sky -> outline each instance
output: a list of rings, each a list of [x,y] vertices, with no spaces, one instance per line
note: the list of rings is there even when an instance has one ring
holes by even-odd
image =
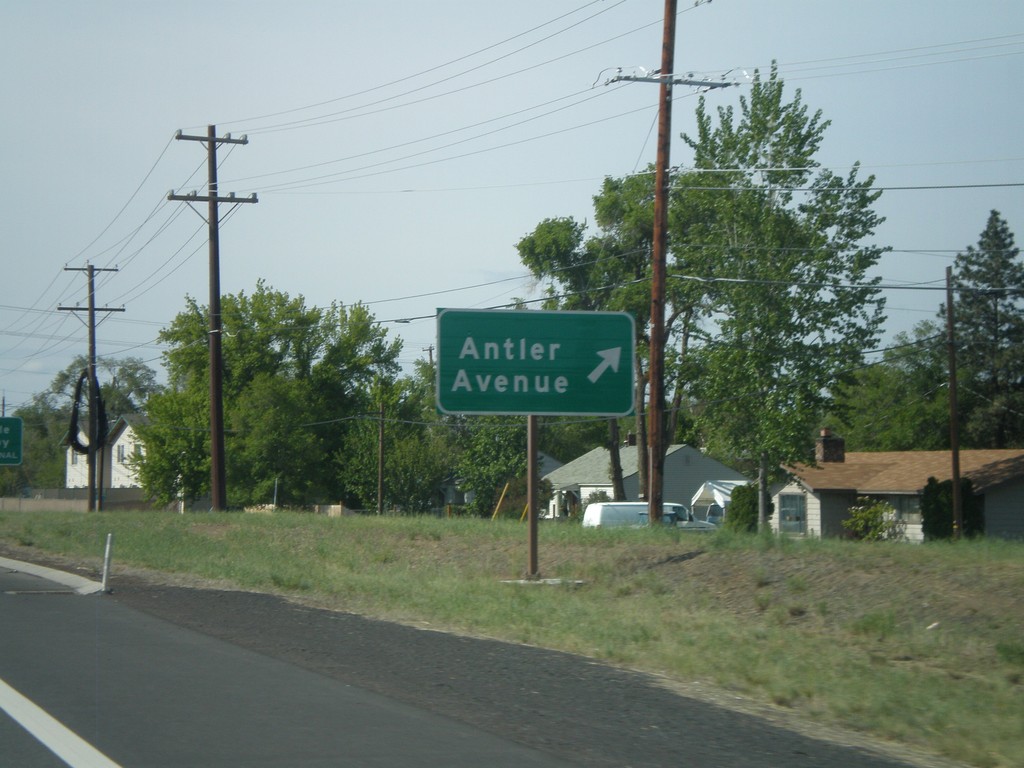
[[[403,338],[405,367],[433,353],[437,308],[487,308],[542,294],[517,257],[516,243],[546,218],[570,216],[588,222],[603,178],[642,172],[655,158],[658,87],[643,83],[605,83],[619,71],[630,75],[659,67],[664,3],[651,0],[412,1],[280,0],[0,0],[0,174],[0,386],[9,416],[87,349],[85,314],[56,308],[87,304],[86,264],[98,268],[96,305],[125,310],[102,315],[96,338],[99,357],[136,357],[162,372],[158,334],[193,297],[205,305],[209,298],[205,207],[167,200],[169,191],[206,193],[206,146],[174,135],[246,135],[249,143],[218,148],[220,194],[257,195],[259,203],[221,207],[220,270],[222,293],[253,292],[259,280],[312,306],[364,303],[392,336]],[[1024,117],[1024,5],[1017,0],[772,0],[678,0],[675,73],[737,84],[705,93],[709,108],[736,106],[754,72],[776,61],[789,97],[800,89],[804,103],[831,121],[817,160],[844,176],[856,161],[884,192],[875,209],[886,218],[872,242],[891,248],[875,269],[885,284],[941,287],[956,254],[977,243],[991,210],[998,210],[1017,234],[1024,232],[1024,149],[1019,144]],[[882,343],[934,317],[945,295],[939,290],[886,289],[887,317]],[[699,89],[676,87],[670,164],[686,168],[693,156],[679,134],[693,132]]]

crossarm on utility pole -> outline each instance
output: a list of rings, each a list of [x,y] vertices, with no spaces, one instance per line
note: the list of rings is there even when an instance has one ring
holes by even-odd
[[[738,86],[737,82],[703,80],[684,77],[676,77],[672,75],[653,75],[647,76],[625,75],[620,74],[606,80],[605,85],[624,81],[654,83],[658,84],[667,83],[675,85],[684,85],[710,89]]]

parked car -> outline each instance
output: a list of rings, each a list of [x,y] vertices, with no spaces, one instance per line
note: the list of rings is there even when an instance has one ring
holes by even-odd
[[[582,523],[583,527],[643,527],[648,525],[648,502],[599,502],[590,504],[585,509]],[[716,526],[705,521],[695,520],[689,509],[681,504],[668,502],[663,504],[662,525],[692,530],[709,531],[714,530]]]

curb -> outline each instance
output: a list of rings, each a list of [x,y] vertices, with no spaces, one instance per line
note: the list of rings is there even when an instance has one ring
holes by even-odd
[[[24,573],[43,578],[70,588],[77,594],[82,595],[94,594],[102,591],[102,584],[77,575],[42,566],[0,557],[0,568],[5,568],[12,571]]]

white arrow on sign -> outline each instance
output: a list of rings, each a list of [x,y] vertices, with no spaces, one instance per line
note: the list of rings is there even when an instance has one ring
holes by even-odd
[[[617,372],[619,367],[621,356],[621,347],[613,348],[596,352],[602,359],[595,369],[588,375],[588,379],[594,384],[608,368],[612,368],[613,372]]]

